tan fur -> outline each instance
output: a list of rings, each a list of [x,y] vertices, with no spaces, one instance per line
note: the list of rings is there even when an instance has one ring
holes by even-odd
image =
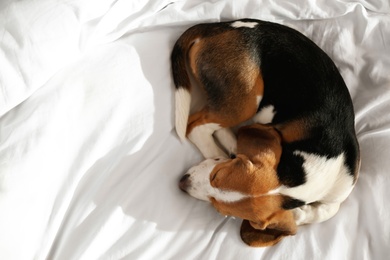
[[[264,98],[264,83],[261,68],[269,59],[262,55],[271,51],[279,51],[279,46],[261,49],[261,45],[251,39],[248,33],[242,33],[242,29],[234,29],[235,25],[242,26],[241,22],[230,24],[212,26],[208,25],[197,25],[186,31],[176,43],[172,55],[172,68],[179,99],[176,116],[181,120],[176,120],[176,128],[180,137],[187,135],[200,150],[207,159],[184,176],[180,182],[181,189],[202,200],[210,200],[214,206],[221,214],[235,216],[243,219],[240,233],[243,241],[251,246],[270,246],[276,244],[285,236],[294,235],[298,224],[313,223],[312,219],[305,217],[306,211],[315,214],[315,220],[324,221],[336,213],[339,205],[320,207],[322,205],[306,204],[303,209],[299,205],[311,202],[306,199],[318,192],[313,187],[320,181],[319,177],[310,183],[310,192],[301,199],[298,195],[302,190],[292,194],[288,187],[281,184],[277,172],[282,152],[282,143],[289,154],[288,143],[296,143],[299,148],[299,140],[309,140],[316,129],[320,119],[313,119],[321,110],[306,114],[300,113],[290,119],[285,118],[283,106],[278,115],[278,109],[274,110],[274,105],[279,106],[274,94],[287,95],[283,91],[283,86],[279,89],[280,93],[272,93]],[[223,128],[236,127],[254,116],[259,108],[261,108],[257,119],[267,125],[256,124],[240,128],[236,148],[235,138],[228,138],[224,145],[215,133]],[[191,93],[195,88],[204,94],[204,103],[197,107],[196,112],[189,115],[189,109],[180,109],[189,105],[187,93]],[[309,165],[302,165],[308,176],[322,176],[325,166],[313,167],[323,162],[315,154],[308,159]],[[230,154],[237,154],[235,159],[220,159],[227,157],[214,141],[214,137]],[[268,71],[268,77],[283,75]],[[356,182],[359,167],[356,167],[354,183]],[[271,65],[270,69],[279,69],[277,65]],[[330,168],[339,164],[329,162]],[[290,62],[290,56],[286,56],[285,62]],[[282,81],[285,87],[289,87],[287,81]],[[349,185],[347,177],[343,185]],[[262,25],[255,22],[253,26]],[[318,170],[321,174],[316,175]]]
[[[307,138],[309,134],[307,130],[305,130],[310,128],[308,125],[307,119],[305,120],[296,120],[286,123],[274,126],[281,134],[282,138],[284,142],[289,143],[296,141],[302,140]]]
[[[281,155],[281,142],[291,142],[304,138],[307,134],[304,128],[303,121],[299,120],[273,127],[257,124],[240,128],[238,136],[237,158],[217,165],[210,174],[211,186],[224,190],[241,192],[245,194],[251,194],[251,197],[232,203],[222,202],[210,197],[210,201],[221,214],[236,216],[244,219],[241,229],[241,236],[244,242],[252,246],[269,246],[275,244],[285,236],[295,234],[297,228],[291,211],[282,209],[284,196],[275,194],[268,195],[266,194],[280,186],[276,171]],[[204,38],[197,36],[185,41],[193,43],[188,52],[188,57],[186,69],[189,76],[204,92],[206,99],[206,104],[203,108],[189,116],[186,134],[188,136],[195,127],[210,123],[215,123],[222,127],[234,127],[251,118],[256,114],[258,107],[258,98],[264,94],[264,83],[260,69],[242,42],[235,30]],[[200,68],[218,68],[219,80],[226,82],[224,90],[226,97],[232,97],[221,100],[222,104],[218,105],[209,102],[209,97],[204,85],[202,85],[203,76]],[[213,55],[207,55],[207,51],[214,51]]]
[[[198,74],[197,69],[196,62],[198,54],[200,49],[202,49],[203,44],[204,40],[199,38],[196,40],[195,40],[191,48],[190,48],[188,56],[189,66],[191,70],[191,73],[195,76]]]
[[[189,51],[188,60],[189,67],[187,72],[194,78],[201,88],[205,89],[201,82],[202,75],[199,74],[198,66],[208,66],[212,68],[225,68],[221,77],[229,77],[233,75],[235,80],[229,81],[233,86],[226,86],[226,89],[230,90],[229,96],[234,97],[234,100],[226,100],[226,102],[234,102],[234,106],[227,104],[222,105],[217,108],[212,104],[208,104],[200,111],[190,116],[188,122],[187,135],[197,126],[209,123],[215,123],[223,127],[233,127],[249,119],[255,115],[258,106],[257,101],[257,96],[263,95],[264,85],[260,71],[257,65],[250,56],[250,54],[242,50],[236,58],[238,43],[233,43],[241,41],[236,31],[230,31],[207,38],[197,38]],[[212,55],[212,57],[207,63],[203,63],[201,58],[204,54],[204,49],[208,50],[212,49],[217,53],[229,53],[232,55]],[[241,89],[234,86],[237,84],[242,85]],[[234,68],[239,62],[240,68]],[[232,71],[237,73],[231,73]]]
[[[223,190],[232,190],[248,194],[252,196],[233,203],[222,202],[212,198],[210,199],[213,205],[221,214],[226,215],[236,216],[244,219],[243,225],[241,229],[241,234],[243,241],[252,246],[268,246],[277,243],[282,237],[295,234],[297,228],[291,211],[282,209],[282,205],[284,198],[282,195],[272,194],[266,194],[280,186],[276,173],[276,167],[279,161],[281,154],[281,140],[279,135],[273,127],[257,124],[249,126],[240,129],[238,136],[239,152],[236,159],[216,165],[210,175],[211,183],[212,186]],[[247,219],[251,225],[245,224]]]

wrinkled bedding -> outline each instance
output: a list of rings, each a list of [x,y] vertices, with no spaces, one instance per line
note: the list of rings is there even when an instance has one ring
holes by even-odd
[[[134,0],[3,0],[0,7],[0,259],[387,259],[390,252],[390,164],[390,2],[386,0],[333,1],[321,0],[285,1],[271,0],[225,1],[177,0],[146,1]],[[183,31],[195,23],[230,20],[246,17],[276,22],[296,28],[317,43],[335,62],[346,82],[353,100],[356,117],[356,129],[362,153],[362,164],[358,183],[335,217],[323,223],[300,227],[298,233],[269,248],[250,248],[242,242],[239,235],[240,219],[221,216],[209,204],[190,197],[179,190],[177,184],[180,177],[188,168],[203,159],[197,149],[188,142],[180,142],[174,130],[174,89],[170,68],[170,53],[175,41]]]

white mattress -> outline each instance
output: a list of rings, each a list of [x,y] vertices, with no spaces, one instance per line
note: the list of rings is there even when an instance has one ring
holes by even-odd
[[[388,0],[329,1],[325,0],[284,1],[264,0],[235,1],[123,0],[47,0],[21,1],[3,0],[0,6],[0,259],[294,259],[388,259],[390,252],[390,83],[390,5]],[[170,52],[178,36],[188,27],[197,23],[242,18],[246,17],[267,20],[292,26],[311,38],[331,56],[340,70],[348,86],[355,106],[357,135],[361,146],[362,165],[357,185],[336,216],[327,222],[301,227],[295,236],[286,238],[272,248],[250,248],[242,242],[239,235],[240,220],[219,215],[211,205],[193,198],[180,191],[176,183],[188,168],[201,160],[201,155],[190,142],[181,143],[174,131],[173,85],[170,68]]]

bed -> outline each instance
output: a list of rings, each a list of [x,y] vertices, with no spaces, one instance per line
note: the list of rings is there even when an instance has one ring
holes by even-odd
[[[387,259],[390,253],[390,85],[390,2],[386,0],[329,1],[325,0],[284,1],[264,0],[233,1],[170,0],[152,1],[130,0],[47,0],[21,1],[3,0],[0,6],[0,259]],[[195,23],[224,21],[246,17],[276,22],[296,28],[317,43],[335,62],[346,82],[354,104],[357,134],[361,149],[362,161],[358,183],[335,217],[323,223],[302,226],[296,235],[284,239],[277,245],[267,248],[251,248],[242,242],[239,235],[241,220],[219,215],[212,206],[189,196],[179,190],[178,181],[184,172],[203,158],[190,142],[180,142],[174,130],[174,89],[170,67],[170,52],[178,36]]]

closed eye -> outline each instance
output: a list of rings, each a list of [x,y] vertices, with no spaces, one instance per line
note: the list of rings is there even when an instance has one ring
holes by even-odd
[[[211,177],[211,181],[210,179],[211,183],[216,177],[218,172],[215,172]]]
[[[210,178],[210,182],[214,181],[218,173],[221,169],[219,169],[219,170],[212,174]]]

